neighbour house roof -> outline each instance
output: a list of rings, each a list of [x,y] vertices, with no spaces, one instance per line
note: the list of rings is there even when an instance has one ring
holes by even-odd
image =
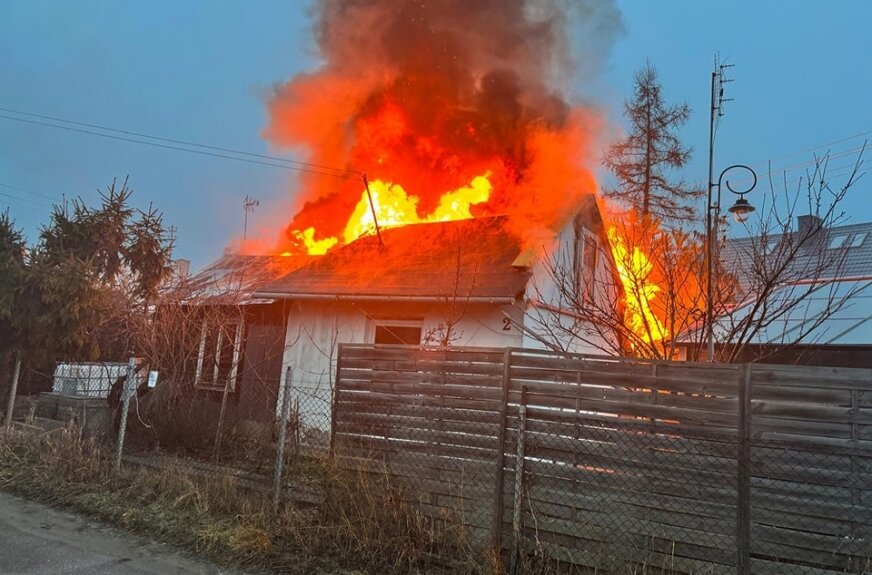
[[[298,268],[311,259],[307,256],[295,256],[294,257],[226,254],[189,278],[185,283],[184,288],[191,295],[189,299],[214,304],[243,305],[271,303],[268,300],[252,298],[252,293],[263,284]]]
[[[754,334],[748,343],[764,345],[794,342],[803,333],[803,344],[856,345],[872,345],[872,222],[822,228],[819,236],[807,243],[790,263],[782,285],[768,291],[765,303],[768,310],[779,310],[777,318]],[[754,297],[751,275],[747,272],[761,257],[777,257],[778,247],[785,235],[774,235],[766,239],[765,247],[759,237],[728,239],[720,257],[724,268],[735,275],[748,298],[729,313],[717,319],[714,328],[716,333],[727,334],[730,326],[738,324],[751,313],[758,299]],[[821,255],[829,267],[814,277],[804,277],[805,270],[815,270],[820,264]],[[799,226],[814,224],[814,220],[805,215]],[[804,233],[799,230],[792,234]]]
[[[808,260],[818,257],[821,253],[833,263],[831,275],[823,274],[818,277],[851,278],[872,276],[872,222],[868,222],[820,229],[819,236],[805,243],[794,261],[790,262],[792,273],[785,274],[797,279],[802,279],[802,273],[805,268],[816,266]],[[766,246],[762,245],[763,240],[758,237],[732,238],[727,240],[721,252],[721,261],[725,268],[736,276],[741,286],[746,289],[749,285],[749,279],[742,271],[751,269],[754,258],[777,257],[778,248],[785,234],[774,234],[766,238]],[[812,219],[805,219],[805,224],[813,225]],[[804,233],[798,229],[793,235]],[[799,227],[803,226],[802,220]]]
[[[301,299],[393,300],[430,301],[451,298],[471,300],[513,301],[524,289],[529,276],[526,269],[512,264],[522,252],[521,241],[506,230],[507,217],[486,217],[457,221],[412,225],[382,230],[382,243],[377,236],[366,236],[339,248],[276,280],[267,283],[256,290],[256,296]]]

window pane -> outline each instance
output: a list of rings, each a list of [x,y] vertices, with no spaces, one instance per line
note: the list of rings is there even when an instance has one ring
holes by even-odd
[[[237,327],[236,324],[223,325],[221,331],[221,340],[217,358],[218,374],[216,380],[216,385],[223,388],[230,377],[233,363]]]
[[[202,352],[202,368],[199,379],[199,385],[212,386],[216,367],[216,351],[218,343],[218,330],[210,326],[205,331],[205,337]]]
[[[847,237],[846,235],[838,235],[833,237],[830,242],[828,246],[831,249],[842,247]]]
[[[421,340],[421,326],[415,326],[375,325],[375,344],[419,345]]]
[[[587,301],[593,297],[593,288],[597,259],[597,249],[596,240],[590,236],[586,236],[584,246],[583,258],[582,277],[583,301]]]

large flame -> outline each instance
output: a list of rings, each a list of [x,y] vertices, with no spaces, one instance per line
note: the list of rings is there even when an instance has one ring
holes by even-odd
[[[474,178],[470,184],[453,191],[447,192],[440,197],[439,204],[433,212],[423,217],[418,215],[419,198],[408,194],[401,185],[377,180],[369,184],[369,191],[363,193],[350,218],[343,233],[344,243],[349,243],[362,235],[373,232],[377,223],[379,227],[386,228],[418,223],[425,223],[468,219],[473,217],[471,207],[486,201],[489,197],[492,188],[487,174]],[[372,206],[368,199],[372,196]],[[374,221],[373,212],[377,215]]]
[[[623,288],[625,324],[642,342],[648,343],[661,341],[668,337],[669,333],[660,317],[652,310],[652,303],[662,289],[651,277],[654,266],[640,245],[628,245],[627,241],[619,232],[617,227],[610,226],[607,233],[617,272]]]
[[[405,0],[322,0],[317,4],[319,49],[324,62],[317,71],[298,75],[277,89],[269,101],[269,123],[263,134],[275,146],[302,151],[311,170],[300,175],[297,212],[285,226],[277,252],[320,254],[374,230],[373,207],[379,227],[507,214],[511,229],[525,240],[543,232],[575,209],[581,197],[595,191],[595,181],[588,167],[595,164],[598,146],[593,143],[600,129],[599,113],[590,106],[572,105],[554,82],[569,77],[567,16],[560,2],[549,0],[442,0],[438,2],[409,2]],[[611,10],[600,3],[586,12],[591,20],[575,24],[578,29],[608,30],[596,16]],[[361,173],[369,175],[372,206],[362,183]]]

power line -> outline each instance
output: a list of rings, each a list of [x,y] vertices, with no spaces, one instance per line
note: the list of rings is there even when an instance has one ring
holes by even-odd
[[[774,167],[767,171],[758,173],[760,178],[765,178],[771,175],[778,175],[793,172],[800,170],[814,168],[820,163],[822,168],[824,164],[829,164],[831,161],[843,158],[850,155],[857,154],[867,148],[866,144],[834,153],[829,152],[825,154],[804,162],[781,167]],[[855,166],[857,160],[850,162],[850,166]]]
[[[308,162],[299,161],[281,157],[250,152],[195,142],[152,135],[144,133],[73,120],[52,116],[37,114],[8,108],[0,107],[0,111],[4,111],[10,113],[81,126],[150,139],[184,145],[197,147],[280,162],[284,162],[295,166],[320,170],[337,172],[339,174],[346,175],[350,173],[359,174],[356,170],[344,169]]]
[[[37,207],[44,208],[48,206],[31,199],[18,196],[5,192],[0,191],[0,196],[11,199],[16,200],[19,202],[23,202],[29,205],[29,207]]]
[[[59,198],[50,196],[22,188],[8,184],[0,182],[0,187],[2,187],[42,198],[47,199],[53,202],[59,201]]]
[[[828,168],[825,173],[819,174],[819,179],[822,175],[825,183],[835,178],[839,178],[849,176],[854,172],[855,164],[841,166]],[[788,179],[781,179],[773,178],[772,181],[773,186],[780,186],[788,187],[793,184],[799,183],[803,180],[808,180],[808,174],[802,174]],[[730,184],[740,188],[751,183],[751,180],[739,180]],[[868,172],[868,169],[858,168],[856,172],[857,177],[861,176]]]
[[[360,175],[360,171],[325,166],[248,152],[161,137],[85,123],[26,113],[12,110],[14,113],[82,126],[156,140],[155,142],[98,132],[92,130],[43,121],[0,114],[0,118],[95,136],[160,148],[268,166],[288,170],[305,172],[343,179],[349,179]],[[228,153],[219,153],[204,151],[208,149],[222,151]],[[158,141],[175,143],[180,145],[159,144]],[[191,146],[205,148],[201,150],[181,146]],[[252,158],[264,158],[268,161]],[[0,110],[9,111],[5,107]],[[250,157],[237,157],[241,155]]]
[[[782,160],[790,158],[817,150],[862,137],[872,134],[872,130],[868,130],[857,134],[836,140],[795,152],[790,153],[780,157],[772,158],[764,162],[752,164],[752,167],[763,166]],[[858,150],[863,146],[859,146],[857,149]]]

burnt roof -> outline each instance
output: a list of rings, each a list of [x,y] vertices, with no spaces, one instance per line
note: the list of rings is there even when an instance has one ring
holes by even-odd
[[[457,221],[412,225],[382,230],[382,245],[376,236],[366,236],[339,248],[276,280],[265,284],[256,290],[255,297],[281,297],[305,299],[381,299],[404,298],[437,299],[446,298],[513,299],[524,290],[529,276],[527,270],[512,265],[522,250],[521,241],[505,229],[507,218],[498,216]]]

